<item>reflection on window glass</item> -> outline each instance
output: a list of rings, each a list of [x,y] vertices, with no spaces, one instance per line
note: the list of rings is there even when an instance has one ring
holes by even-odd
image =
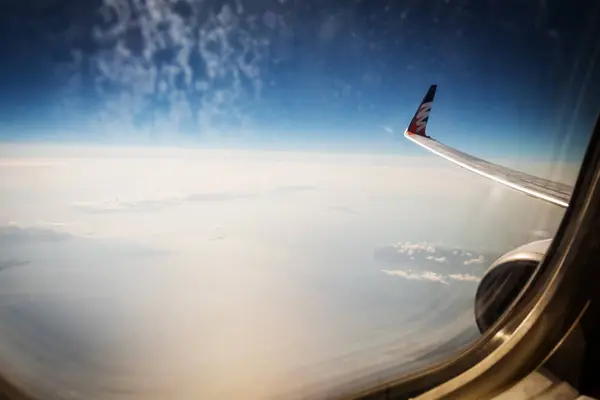
[[[553,238],[565,209],[458,167],[405,139],[403,134],[430,84],[439,85],[427,122],[427,134],[452,148],[518,171],[573,186],[600,103],[596,58],[598,54],[598,6],[592,2],[395,1],[103,0],[4,1],[0,22],[0,372],[7,381],[41,398],[79,399],[302,398],[372,385],[453,354],[480,336],[474,313],[475,295],[486,270],[503,254],[532,241]]]

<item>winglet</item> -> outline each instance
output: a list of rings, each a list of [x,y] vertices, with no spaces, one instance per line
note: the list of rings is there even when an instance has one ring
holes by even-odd
[[[421,136],[428,137],[426,133],[426,128],[429,116],[431,110],[437,87],[435,84],[431,85],[428,91],[422,101],[418,109],[410,123],[406,131],[406,134],[411,135],[417,135]]]

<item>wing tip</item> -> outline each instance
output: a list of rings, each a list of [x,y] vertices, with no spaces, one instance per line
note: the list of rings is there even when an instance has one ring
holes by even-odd
[[[409,135],[415,135],[419,136],[428,137],[426,130],[430,112],[432,107],[436,92],[437,88],[437,84],[432,84],[426,93],[423,99],[408,126],[407,131]]]

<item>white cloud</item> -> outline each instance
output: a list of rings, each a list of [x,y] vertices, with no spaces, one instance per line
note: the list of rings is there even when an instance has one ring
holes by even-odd
[[[387,275],[401,277],[410,280],[415,280],[436,282],[444,284],[448,284],[443,275],[433,272],[429,271],[419,272],[414,272],[410,270],[383,270]]]
[[[209,135],[221,131],[225,133],[233,126],[240,128],[247,124],[249,117],[244,110],[247,101],[260,97],[263,84],[262,67],[270,42],[269,37],[255,26],[252,15],[245,14],[240,2],[235,11],[227,3],[211,12],[200,2],[188,1],[155,0],[151,2],[105,0],[98,13],[105,19],[91,28],[93,40],[98,44],[94,53],[74,51],[72,64],[65,69],[72,74],[70,91],[76,93],[80,84],[85,57],[90,64],[97,93],[102,102],[101,124],[108,132],[111,128],[136,130],[136,121],[145,120],[151,125],[143,128],[159,133],[173,135],[191,123],[204,134]],[[281,17],[271,13],[274,32],[282,23]],[[152,119],[147,115],[151,109]]]
[[[435,253],[436,249],[433,245],[426,242],[414,243],[408,242],[399,242],[391,246],[396,249],[400,253],[406,253],[410,255],[417,253],[425,252],[430,253]]]
[[[446,257],[441,257],[427,256],[426,259],[429,260],[435,261],[441,263],[445,263],[447,261]]]
[[[469,274],[450,274],[446,277],[453,280],[462,281],[478,282],[482,279],[481,278],[477,276]]]
[[[454,247],[449,247],[442,244],[435,244],[428,242],[399,242],[395,244],[375,248],[373,254],[376,260],[398,268],[389,268],[385,271],[401,271],[394,274],[408,279],[426,279],[431,280],[440,279],[446,281],[472,281],[480,279],[471,274],[479,270],[478,265],[486,263],[486,255],[475,253],[475,257],[466,255],[473,252]],[[435,275],[426,276],[429,272]]]
[[[441,283],[445,284],[449,283],[445,280],[443,275],[434,272],[428,271],[427,271],[422,274],[423,279]]]
[[[451,281],[460,282],[478,282],[481,278],[472,274],[473,267],[466,267],[472,264],[483,264],[486,256],[479,254],[476,258],[472,257],[473,253],[459,248],[453,248],[426,242],[415,243],[411,242],[399,242],[393,245],[376,248],[374,254],[376,259],[393,265],[410,266],[410,268],[388,269],[382,271],[388,275],[399,277],[410,280],[416,280],[437,282],[447,284]]]
[[[400,270],[383,270],[384,273],[388,275],[404,278],[408,280],[415,280],[436,282],[445,284],[449,284],[448,280],[468,282],[479,282],[481,278],[477,276],[469,274],[450,274],[446,275],[431,271],[425,271],[419,272],[411,270]]]
[[[485,259],[483,255],[480,255],[476,258],[472,258],[465,261],[464,262],[463,264],[465,265],[478,264],[483,264],[485,261]],[[471,253],[465,253],[469,256],[471,256]]]

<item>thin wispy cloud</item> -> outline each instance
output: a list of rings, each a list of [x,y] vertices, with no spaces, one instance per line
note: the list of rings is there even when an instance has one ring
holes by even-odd
[[[458,248],[445,246],[427,242],[416,242],[405,241],[375,249],[374,253],[375,259],[389,265],[398,266],[394,268],[387,268],[383,270],[385,274],[409,280],[429,281],[447,284],[454,282],[477,282],[481,279],[476,272],[480,271],[483,275],[487,261],[486,257],[482,253],[473,258],[473,252]]]
[[[463,264],[465,265],[478,264],[482,264],[486,261],[483,255],[480,255],[476,258],[472,258],[465,261],[464,262]],[[471,256],[471,253],[467,253],[467,255]]]
[[[233,7],[227,4],[210,11],[200,2],[185,0],[174,2],[167,0],[156,0],[151,2],[104,0],[98,11],[101,20],[91,28],[91,37],[95,45],[94,53],[74,48],[72,63],[65,68],[65,74],[71,73],[68,98],[72,101],[82,85],[82,71],[92,71],[96,93],[102,100],[99,121],[106,130],[110,128],[149,131],[170,135],[190,128],[204,135],[227,134],[233,127],[240,128],[247,125],[251,117],[245,110],[248,103],[260,97],[263,85],[263,66],[271,43],[267,34],[256,27],[256,17],[245,12],[243,6]],[[283,29],[283,19],[273,13],[273,30]]]
[[[451,274],[447,275],[447,278],[454,280],[461,281],[478,282],[482,279],[481,278],[477,276],[469,274]]]
[[[426,259],[435,261],[441,263],[443,263],[447,261],[446,257],[441,257],[427,256]]]
[[[313,190],[313,186],[283,185],[270,190],[261,192],[225,192],[197,193],[181,196],[172,196],[146,199],[128,200],[117,198],[98,201],[78,201],[71,204],[74,209],[84,212],[93,213],[113,213],[154,211],[169,207],[186,204],[203,203],[216,203],[258,198],[265,196],[290,195],[295,193]]]
[[[444,284],[448,284],[443,275],[433,272],[429,271],[419,272],[414,272],[410,270],[382,270],[386,274],[392,276],[400,277],[409,280],[430,281]]]
[[[391,246],[399,252],[397,253],[405,253],[409,255],[416,253],[424,253],[422,252],[431,253],[435,253],[436,249],[433,245],[425,242],[418,243],[404,242],[399,242]]]
[[[446,275],[431,271],[425,271],[419,272],[411,270],[381,270],[386,274],[391,276],[400,277],[409,280],[427,281],[445,284],[449,284],[449,280],[468,282],[478,282],[482,279],[477,276],[469,274],[448,274]]]

